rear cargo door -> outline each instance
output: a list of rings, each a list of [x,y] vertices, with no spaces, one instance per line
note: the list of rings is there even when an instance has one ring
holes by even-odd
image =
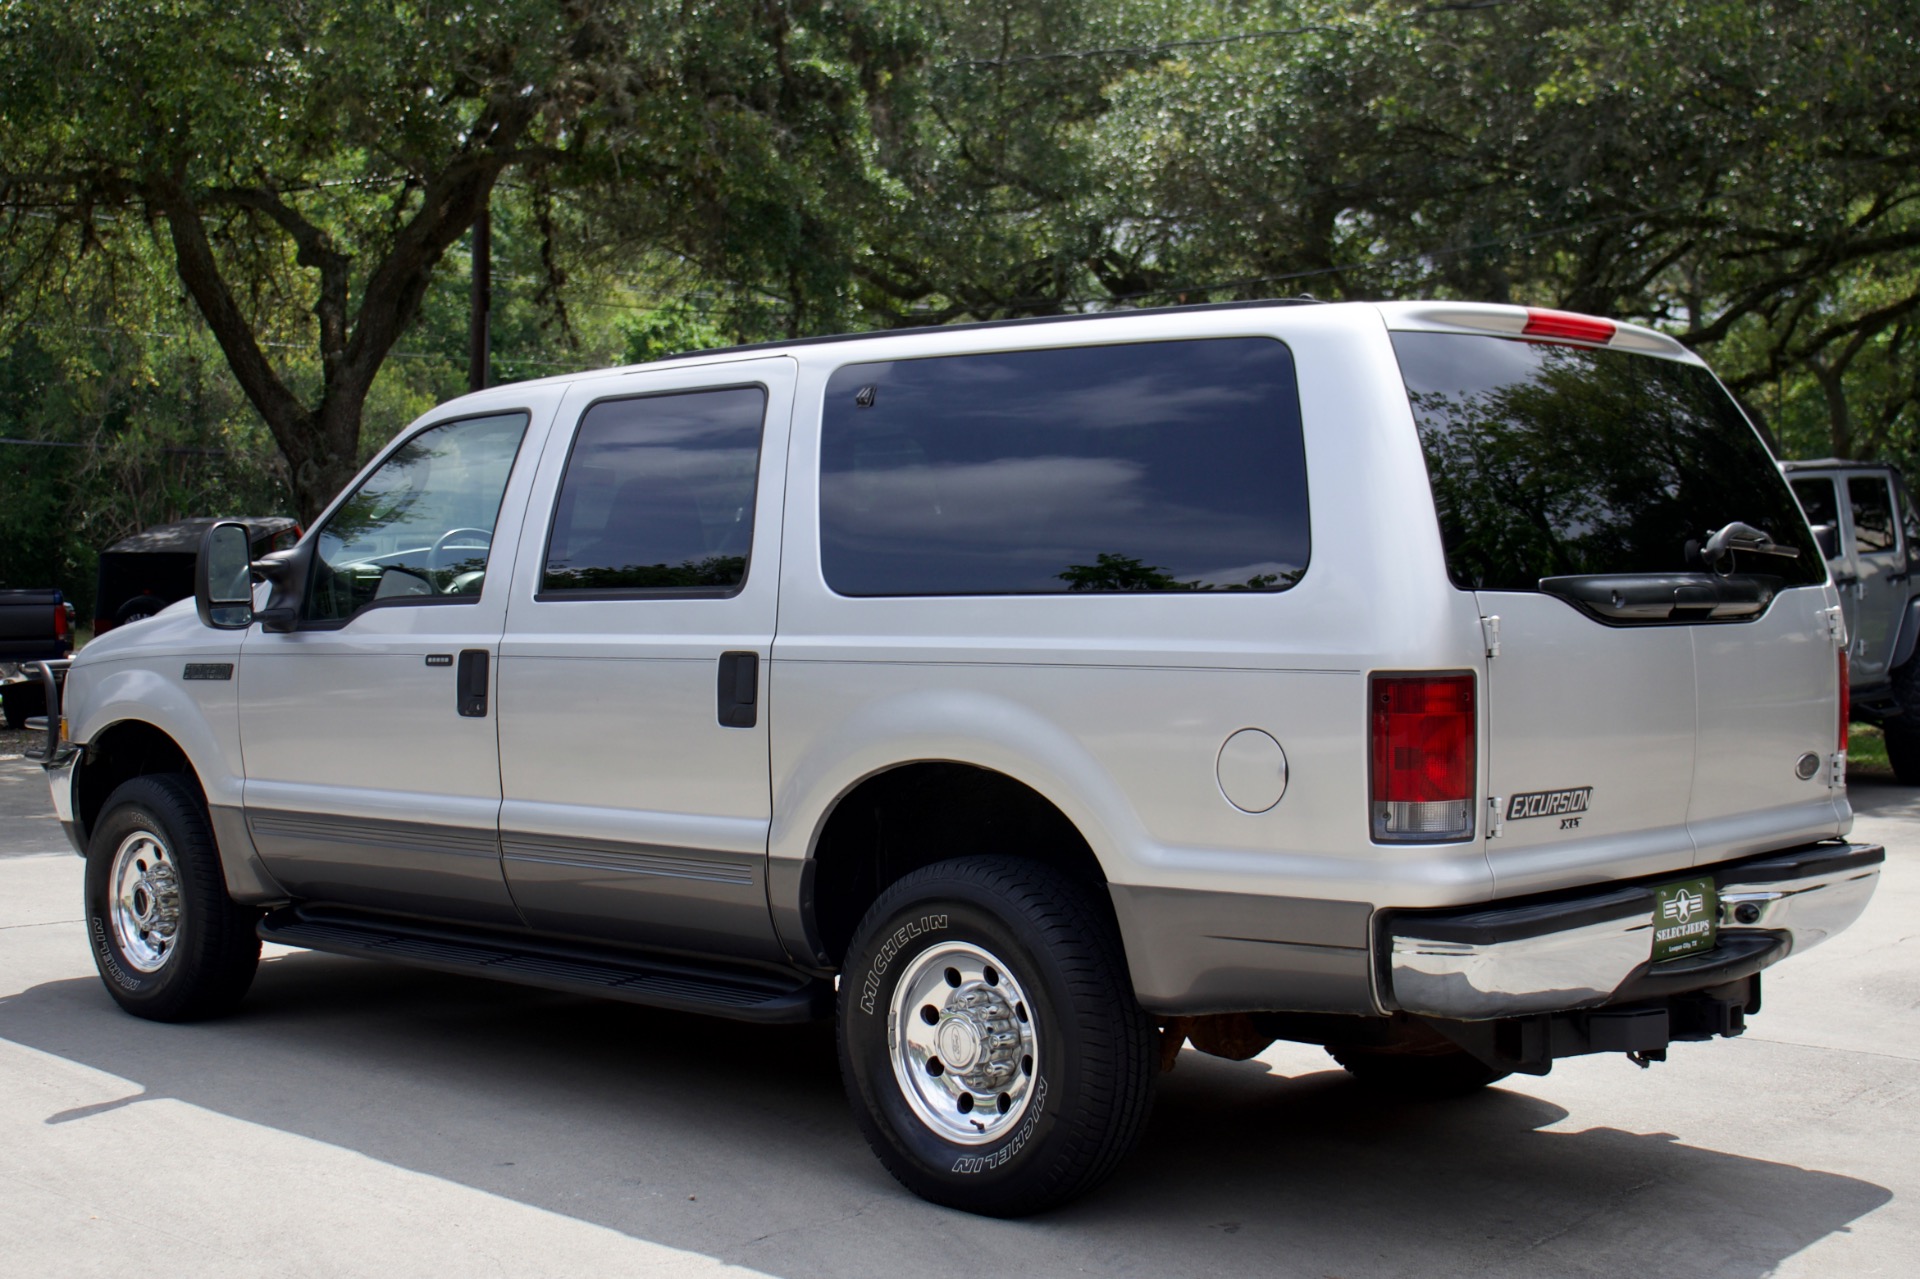
[[[1488,857],[1502,895],[1688,868],[1700,858],[1697,824],[1705,819],[1718,841],[1736,811],[1746,836],[1778,843],[1814,823],[1810,814],[1777,811],[1816,803],[1827,828],[1834,819],[1823,781],[1800,781],[1793,768],[1820,707],[1831,722],[1835,655],[1815,628],[1826,574],[1799,510],[1762,443],[1707,370],[1691,362],[1578,344],[1459,333],[1398,332],[1393,339],[1416,415],[1455,586],[1475,592],[1489,651],[1486,698]]]

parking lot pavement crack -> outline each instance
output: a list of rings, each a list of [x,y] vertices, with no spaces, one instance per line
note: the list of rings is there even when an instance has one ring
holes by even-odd
[[[41,921],[30,923],[0,926],[0,931],[7,931],[19,929],[83,923],[83,919],[74,919],[70,920],[63,920]]]
[[[809,1231],[834,1226],[864,1215],[872,1205],[873,1201],[868,1201],[839,1216],[825,1220],[809,1222],[755,1237],[747,1241],[747,1246],[754,1246],[774,1238],[802,1231]]]
[[[1653,1177],[1637,1183],[1611,1196],[1606,1203],[1590,1213],[1583,1214],[1559,1228],[1531,1241],[1527,1246],[1529,1251],[1537,1250],[1594,1221],[1620,1211],[1632,1199],[1648,1189],[1661,1184],[1663,1178]]]
[[[1902,1053],[1892,1053],[1858,1048],[1808,1043],[1768,1037],[1747,1032],[1742,1038],[1749,1041],[1792,1047],[1820,1052],[1835,1053],[1878,1058],[1911,1063],[1920,1060],[1920,1056]]]

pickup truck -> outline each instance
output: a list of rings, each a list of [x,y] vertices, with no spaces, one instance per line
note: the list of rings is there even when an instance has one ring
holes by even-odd
[[[32,663],[65,659],[72,650],[73,610],[57,589],[33,590],[0,590],[0,702],[7,728],[24,728],[27,718],[45,713],[45,699],[40,680],[28,677]]]
[[[1920,661],[1913,660],[1920,637],[1920,512],[1899,471],[1887,464],[1829,459],[1781,462],[1826,558],[1833,582],[1838,586],[1848,634],[1850,721],[1879,726],[1884,732],[1889,760],[1900,783],[1920,786]]]

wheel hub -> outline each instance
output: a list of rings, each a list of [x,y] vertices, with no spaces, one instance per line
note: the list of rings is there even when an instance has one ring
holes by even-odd
[[[963,1144],[983,1144],[1004,1135],[1025,1113],[1033,1086],[1037,1040],[1022,987],[999,958],[972,944],[951,943],[928,950],[915,960],[896,987],[890,1018],[890,1051],[897,1084],[916,1116],[942,1137]]]
[[[110,874],[109,917],[117,947],[125,961],[140,972],[156,972],[167,962],[173,951],[181,917],[181,884],[170,851],[155,833],[142,830],[129,834],[116,851]]]

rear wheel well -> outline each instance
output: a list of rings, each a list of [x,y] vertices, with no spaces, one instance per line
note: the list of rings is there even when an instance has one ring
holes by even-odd
[[[204,790],[189,759],[176,741],[159,728],[141,721],[121,721],[96,735],[86,749],[75,797],[75,814],[82,830],[90,835],[109,796],[123,783],[136,777],[174,772],[187,778],[204,808]]]
[[[1105,900],[1105,875],[1091,848],[1070,819],[1042,794],[1001,772],[954,762],[928,762],[905,765],[867,778],[836,805],[814,850],[809,916],[824,956],[839,966],[856,926],[883,890],[913,870],[957,857],[987,853],[1010,854],[1043,862],[1099,888],[1098,899]]]

